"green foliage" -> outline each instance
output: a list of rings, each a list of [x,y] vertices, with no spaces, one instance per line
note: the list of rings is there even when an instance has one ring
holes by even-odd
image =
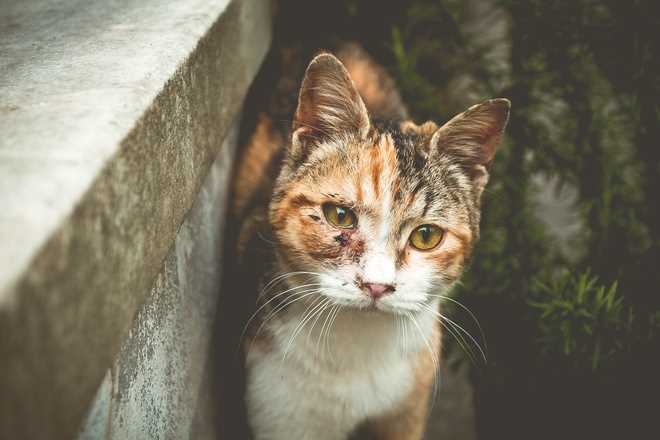
[[[590,368],[595,371],[605,362],[615,356],[625,348],[625,339],[630,328],[629,321],[632,317],[631,310],[624,306],[623,297],[617,293],[617,282],[608,287],[599,283],[598,277],[591,275],[589,271],[576,275],[567,273],[557,277],[549,284],[538,281],[536,286],[538,290],[534,296],[538,299],[527,301],[538,312],[540,353],[556,362],[558,358],[578,369]],[[589,366],[582,364],[587,361]]]
[[[414,112],[419,113],[432,114],[437,113],[439,109],[437,100],[438,92],[435,86],[418,72],[418,62],[419,54],[417,50],[407,50],[404,43],[402,33],[398,27],[393,27],[392,32],[392,51],[395,58],[396,66],[396,74],[399,79],[399,83],[407,98],[415,102]]]

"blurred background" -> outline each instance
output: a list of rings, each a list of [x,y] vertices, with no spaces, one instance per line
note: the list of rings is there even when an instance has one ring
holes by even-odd
[[[411,0],[407,1],[349,0],[318,2],[297,0],[277,2],[274,44],[262,76],[300,75],[306,61],[319,49],[331,49],[345,41],[358,41],[394,78],[415,121],[444,121],[471,105],[488,98],[508,97],[513,104],[507,136],[498,153],[484,203],[481,239],[471,265],[454,295],[480,322],[481,330],[467,311],[456,306],[452,316],[471,336],[455,328],[454,335],[446,334],[445,368],[428,438],[638,438],[653,425],[658,414],[660,356],[660,176],[660,10],[658,1],[576,0],[572,1],[518,0]]]

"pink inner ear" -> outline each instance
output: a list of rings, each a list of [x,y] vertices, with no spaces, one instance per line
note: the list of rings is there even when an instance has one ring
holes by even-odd
[[[481,151],[482,153],[481,164],[489,164],[493,161],[497,148],[501,141],[502,134],[501,130],[493,127],[490,127],[486,132],[484,136],[483,147]]]
[[[503,132],[507,122],[510,103],[505,99],[495,99],[474,106],[450,120],[434,134],[431,142],[436,142],[435,148],[443,148],[447,153],[452,154],[466,162],[475,165],[489,165],[494,158],[497,147],[501,140]]]
[[[363,136],[369,129],[369,117],[365,106],[345,68],[337,58],[327,53],[316,56],[309,65],[301,86],[298,105],[294,118],[293,129],[295,130],[301,127],[308,127],[312,132],[305,137],[330,137],[338,132],[346,130],[356,131]]]

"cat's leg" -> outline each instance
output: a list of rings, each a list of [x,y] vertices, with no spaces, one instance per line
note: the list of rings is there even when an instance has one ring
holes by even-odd
[[[368,424],[368,429],[374,439],[383,440],[422,440],[425,431],[429,402],[436,383],[437,366],[440,350],[440,332],[437,327],[430,341],[433,351],[432,355],[426,349],[419,353],[415,371],[415,384],[412,390],[404,400],[391,412],[385,415],[371,420]]]

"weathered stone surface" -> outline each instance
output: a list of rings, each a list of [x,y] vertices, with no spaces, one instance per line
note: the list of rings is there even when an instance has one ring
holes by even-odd
[[[270,42],[270,2],[259,0],[177,2],[173,0],[73,1],[32,0],[21,2],[0,0],[0,205],[0,365],[0,438],[71,438],[80,427],[81,420],[128,333],[139,307],[143,304],[173,242],[182,219],[191,206]]]
[[[191,438],[193,423],[199,397],[202,375],[207,359],[219,293],[223,224],[228,184],[237,138],[238,124],[235,124],[201,189],[196,201],[178,232],[174,245],[165,260],[164,267],[157,277],[149,299],[137,316],[128,338],[122,345],[118,358],[106,375],[81,430],[80,440],[105,439],[127,440],[132,439],[160,438],[182,439]],[[213,420],[205,420],[206,425],[212,430],[214,425]]]

